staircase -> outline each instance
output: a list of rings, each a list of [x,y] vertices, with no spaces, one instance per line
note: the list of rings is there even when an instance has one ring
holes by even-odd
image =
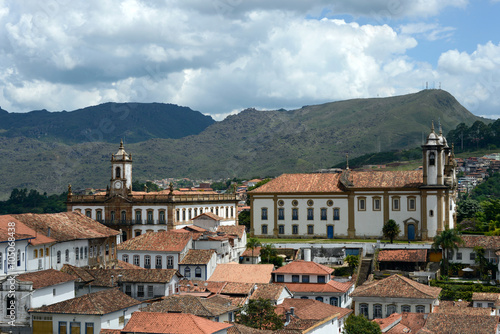
[[[359,286],[365,282],[370,274],[372,270],[373,254],[366,254],[362,259],[361,263],[358,278],[357,276],[356,286]]]

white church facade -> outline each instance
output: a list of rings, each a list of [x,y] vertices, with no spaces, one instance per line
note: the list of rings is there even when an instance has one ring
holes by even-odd
[[[399,224],[401,232],[398,239],[409,240],[429,240],[446,228],[453,228],[455,224],[456,192],[457,187],[456,172],[456,164],[453,153],[441,131],[436,135],[433,126],[422,149],[423,155],[423,169],[416,171],[353,171],[348,169],[331,173],[284,174],[249,193],[251,206],[251,234],[258,237],[291,238],[381,238],[383,225],[387,220],[392,219]]]
[[[204,213],[212,213],[220,218],[220,225],[237,225],[237,206],[238,200],[234,194],[219,194],[213,191],[182,191],[174,190],[172,186],[167,190],[158,192],[132,191],[132,155],[125,151],[123,142],[121,142],[118,152],[111,157],[111,179],[106,191],[92,195],[74,195],[69,186],[67,201],[67,210],[80,212],[112,228],[122,231],[122,241],[138,236],[144,233],[170,230],[184,227],[192,224],[194,218]]]

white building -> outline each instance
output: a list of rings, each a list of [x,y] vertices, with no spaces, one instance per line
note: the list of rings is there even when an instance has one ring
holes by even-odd
[[[288,264],[273,271],[273,281],[276,283],[284,283],[296,299],[312,299],[335,306],[343,307],[347,308],[351,306],[352,301],[349,295],[354,289],[354,281],[339,282],[332,279],[333,269],[311,261],[296,260]]]
[[[21,214],[0,216],[0,232],[5,231],[5,234],[0,233],[0,248],[0,273],[11,274],[51,269],[60,270],[64,264],[70,264],[75,266],[104,265],[116,260],[116,249],[118,232],[103,225],[77,212],[68,212],[53,214]],[[12,251],[11,261],[7,262],[8,242],[8,229],[11,224],[15,230],[15,241]]]
[[[103,329],[122,329],[133,313],[139,310],[141,303],[115,288],[84,295],[80,297],[75,298],[50,305],[44,306],[30,310],[32,321],[33,334],[60,333],[84,333],[89,334],[98,333]]]
[[[74,298],[75,294],[74,283],[76,278],[65,273],[52,269],[22,274],[14,276],[9,275],[1,277],[0,299],[3,301],[0,304],[0,327],[3,331],[8,332],[7,328],[10,320],[10,309],[8,308],[13,300],[15,315],[15,327],[30,327],[30,322],[29,309],[49,305],[66,300]]]
[[[497,266],[497,270],[493,273],[496,280],[500,277],[500,264],[499,260],[500,254],[500,236],[467,235],[462,235],[463,244],[458,244],[458,249],[453,253],[453,258],[449,258],[449,262],[460,263],[476,269],[479,265],[476,262],[476,252],[474,251],[474,247],[480,247],[484,249],[484,255],[486,260]]]
[[[387,317],[394,313],[412,312],[419,313],[429,313],[433,312],[435,306],[439,305],[439,295],[442,289],[441,288],[428,286],[399,275],[393,275],[384,279],[363,284],[355,289],[351,294],[355,315],[364,315],[367,319],[383,318]]]
[[[204,213],[212,213],[220,218],[220,225],[235,225],[237,221],[237,200],[235,194],[219,194],[213,191],[175,191],[172,186],[168,189],[160,192],[132,191],[132,155],[126,152],[122,142],[117,153],[111,156],[111,179],[107,191],[91,195],[74,195],[70,186],[68,190],[67,211],[78,211],[117,230],[122,230],[124,240],[149,232],[164,231],[173,229],[192,224],[194,217]]]
[[[148,232],[139,236],[126,241],[118,245],[118,259],[147,269],[155,268],[156,269],[179,269],[179,263],[192,247],[192,238],[191,233],[183,230],[171,231]]]
[[[446,228],[453,228],[455,224],[455,204],[457,184],[455,172],[456,166],[453,154],[441,132],[436,134],[433,127],[423,148],[423,171],[352,171],[348,169],[335,173],[284,174],[249,193],[251,206],[251,234],[260,237],[299,238],[303,236],[329,238],[339,237],[348,238],[378,238],[382,236],[383,224],[391,218],[398,223],[402,232],[401,239],[408,240],[429,240]]]
[[[217,264],[217,255],[214,249],[203,250],[199,249],[190,249],[187,254],[179,263],[179,272],[186,278],[190,280],[208,280],[211,276],[215,269]]]

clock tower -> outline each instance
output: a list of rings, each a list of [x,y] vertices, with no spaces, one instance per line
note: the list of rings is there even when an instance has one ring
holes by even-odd
[[[110,182],[110,196],[119,195],[125,196],[132,191],[132,158],[131,154],[126,153],[124,149],[123,141],[122,139],[119,149],[117,153],[112,155],[111,160],[112,170],[112,174]]]

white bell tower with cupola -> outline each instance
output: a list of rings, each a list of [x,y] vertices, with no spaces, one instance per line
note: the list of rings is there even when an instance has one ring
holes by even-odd
[[[434,124],[432,121],[431,131],[427,138],[425,145],[422,145],[423,161],[423,181],[424,185],[435,186],[440,186],[444,185],[444,180],[443,178],[447,145],[441,130],[439,135],[435,133]]]
[[[122,139],[119,149],[117,153],[112,155],[111,159],[112,171],[110,183],[110,195],[126,195],[132,191],[132,155],[127,153],[124,149],[123,141]]]

